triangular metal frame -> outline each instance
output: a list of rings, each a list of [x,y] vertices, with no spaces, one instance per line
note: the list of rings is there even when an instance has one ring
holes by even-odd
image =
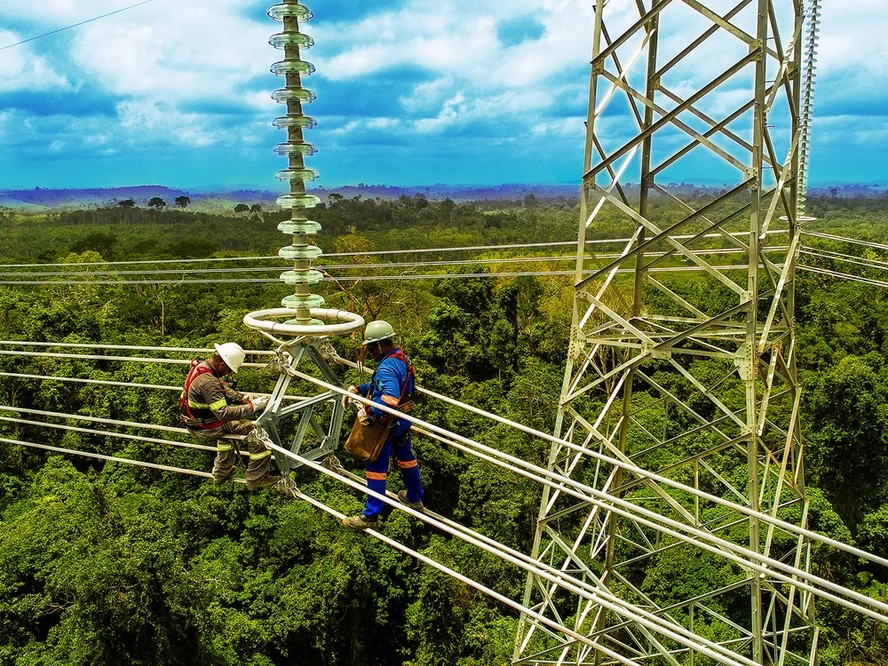
[[[269,364],[269,368],[280,373],[266,408],[255,422],[256,430],[267,436],[273,443],[306,459],[314,461],[334,454],[339,441],[345,410],[340,395],[328,390],[315,396],[301,398],[290,404],[283,404],[294,375],[293,371],[306,358],[318,368],[327,382],[341,387],[341,381],[332,370],[324,357],[323,346],[330,343],[324,338],[306,338],[302,337],[282,344],[276,349],[274,360]],[[287,475],[301,464],[290,457],[274,452],[275,461],[282,474]],[[281,424],[284,420],[299,418],[295,433],[286,439],[282,434]],[[317,435],[320,444],[308,450],[302,450],[306,437],[311,430]],[[328,403],[331,411],[325,425],[318,417],[318,409]]]

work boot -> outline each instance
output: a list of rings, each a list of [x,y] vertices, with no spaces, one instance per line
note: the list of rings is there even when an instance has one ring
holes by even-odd
[[[342,522],[344,526],[354,530],[362,530],[375,527],[378,525],[378,516],[374,516],[370,517],[366,516],[362,513],[354,516],[344,518]]]
[[[246,485],[248,490],[255,490],[273,487],[283,480],[281,476],[270,474],[268,474],[256,480],[248,480]]]
[[[407,499],[407,490],[400,490],[398,493],[398,497],[400,501],[408,506],[413,509],[421,512],[425,512],[425,507],[422,501],[412,502]]]
[[[238,467],[233,465],[230,468],[222,470],[213,469],[213,479],[214,483],[219,484],[223,483],[227,481],[233,477],[237,473]]]

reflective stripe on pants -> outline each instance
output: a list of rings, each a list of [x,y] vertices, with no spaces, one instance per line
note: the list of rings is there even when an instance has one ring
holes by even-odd
[[[384,496],[386,489],[386,478],[391,456],[393,449],[406,487],[408,500],[412,502],[418,502],[422,500],[424,490],[421,483],[418,463],[412,449],[412,437],[408,431],[401,443],[397,444],[391,439],[387,440],[382,449],[379,457],[375,462],[365,464],[365,472],[368,488]],[[368,495],[365,503],[365,507],[362,513],[366,516],[370,517],[378,515],[386,504],[382,501]]]

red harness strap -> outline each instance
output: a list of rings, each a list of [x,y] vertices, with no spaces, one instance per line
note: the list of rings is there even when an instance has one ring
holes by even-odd
[[[405,364],[407,371],[406,377],[400,388],[400,393],[397,408],[401,411],[406,412],[410,410],[411,406],[411,402],[415,387],[415,372],[413,366],[408,358],[401,349],[397,349],[389,354],[386,358],[391,357],[399,359]],[[370,398],[373,390],[374,380],[378,367],[372,375],[370,381],[366,397]],[[405,395],[409,385],[409,395]]]
[[[193,414],[188,403],[188,396],[192,382],[199,376],[206,373],[212,373],[212,368],[196,359],[192,359],[191,363],[191,367],[185,381],[184,388],[180,398],[179,412],[182,417],[194,421],[201,421],[201,419]],[[204,424],[190,425],[189,427],[200,429],[210,429],[220,427],[223,422],[218,420],[213,422]]]
[[[401,349],[398,349],[390,355],[404,362],[407,369],[407,373],[404,381],[400,389],[399,403],[398,408],[402,411],[409,411],[410,407],[410,403],[412,399],[415,386],[415,373],[413,365]],[[409,395],[404,396],[409,386]],[[411,378],[413,381],[411,385]]]

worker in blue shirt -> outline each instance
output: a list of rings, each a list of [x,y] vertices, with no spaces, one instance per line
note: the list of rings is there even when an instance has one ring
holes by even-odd
[[[395,331],[389,323],[382,320],[375,320],[367,325],[363,344],[370,355],[377,363],[377,368],[368,382],[359,386],[351,385],[348,391],[369,397],[373,402],[404,411],[408,408],[414,389],[415,379],[412,365],[406,355],[393,342]],[[424,511],[422,500],[424,492],[421,482],[417,460],[412,450],[411,433],[411,423],[405,419],[399,419],[379,409],[365,405],[359,416],[363,422],[374,422],[390,418],[396,418],[377,460],[365,463],[365,474],[368,488],[382,495],[386,493],[386,480],[391,455],[393,450],[407,489],[399,492],[399,499],[413,509]],[[368,495],[363,511],[357,515],[343,519],[343,524],[352,529],[359,530],[377,526],[378,517],[384,506],[382,501]]]

